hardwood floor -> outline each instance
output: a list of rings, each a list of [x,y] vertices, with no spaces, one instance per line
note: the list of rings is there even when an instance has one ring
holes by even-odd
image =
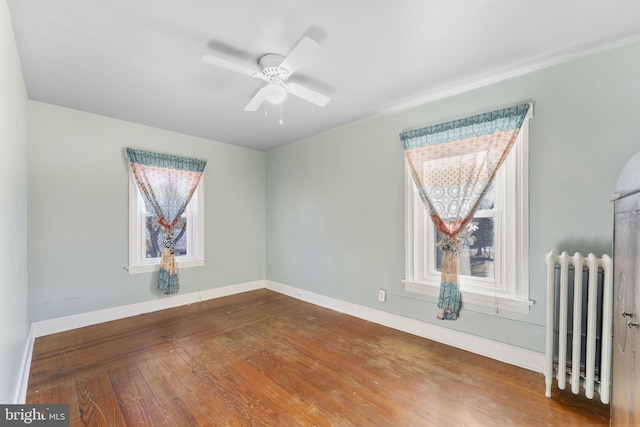
[[[608,425],[609,406],[554,389],[553,399],[544,397],[544,379],[542,375],[293,299],[267,290],[259,290],[38,338],[35,343],[26,403],[69,403],[71,426],[313,426],[413,426],[436,425],[460,426],[573,425]]]

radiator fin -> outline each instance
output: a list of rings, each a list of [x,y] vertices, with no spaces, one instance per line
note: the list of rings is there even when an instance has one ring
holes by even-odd
[[[604,404],[609,403],[611,370],[611,348],[612,330],[611,321],[613,302],[612,277],[612,262],[608,254],[598,258],[591,254],[584,258],[579,252],[570,257],[565,251],[560,256],[551,251],[546,257],[547,269],[547,311],[545,380],[547,397],[551,397],[551,390],[553,379],[557,379],[558,388],[565,390],[568,381],[573,393],[578,394],[582,385],[586,397],[592,399],[596,390],[600,395],[600,399]]]

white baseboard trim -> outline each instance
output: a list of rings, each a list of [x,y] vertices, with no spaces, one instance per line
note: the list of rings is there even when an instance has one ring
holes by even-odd
[[[33,334],[33,324],[30,328],[23,353],[20,370],[17,377],[17,383],[15,389],[13,400],[13,404],[25,404],[31,363],[35,338]]]
[[[265,279],[249,282],[184,294],[116,307],[36,322],[32,322],[32,333],[34,338],[83,327],[125,318],[156,311],[177,307],[211,299],[218,298],[248,291],[265,288]]]
[[[391,313],[331,298],[287,285],[267,280],[266,288],[310,303],[369,321],[458,348],[533,371],[542,373],[545,365],[545,354],[484,338]]]

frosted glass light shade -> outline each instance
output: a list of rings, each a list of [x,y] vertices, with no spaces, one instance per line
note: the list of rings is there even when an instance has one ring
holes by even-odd
[[[275,83],[274,85],[273,83],[266,86],[265,91],[265,100],[270,103],[276,105],[281,103],[285,100],[287,96],[287,92],[285,88],[280,84]]]

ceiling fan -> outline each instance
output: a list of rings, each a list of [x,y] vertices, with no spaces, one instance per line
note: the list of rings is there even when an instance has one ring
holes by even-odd
[[[276,54],[266,54],[260,57],[256,65],[232,61],[219,57],[207,54],[202,57],[202,61],[208,64],[240,73],[255,78],[264,80],[267,84],[256,93],[245,107],[243,111],[255,111],[266,101],[272,104],[282,104],[289,93],[313,104],[323,107],[329,102],[330,98],[320,93],[296,83],[290,83],[286,82],[296,70],[307,62],[310,61],[319,48],[318,43],[306,35],[285,58]]]

